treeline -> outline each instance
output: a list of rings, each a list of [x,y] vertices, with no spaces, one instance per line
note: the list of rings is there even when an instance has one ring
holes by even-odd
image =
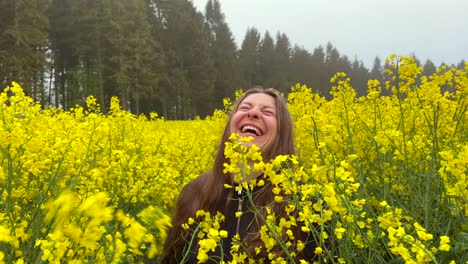
[[[329,81],[333,74],[339,71],[347,72],[360,95],[366,92],[367,80],[371,78],[385,80],[384,68],[389,66],[376,56],[372,69],[368,70],[360,60],[343,55],[329,42],[325,47],[319,46],[311,52],[298,45],[291,44],[286,34],[279,32],[272,34],[268,32],[261,33],[255,28],[248,29],[240,47],[236,46],[230,29],[225,20],[218,0],[209,0],[203,13],[197,11],[190,0],[0,0],[0,87],[4,88],[13,81],[20,82],[27,94],[45,106],[61,107],[67,109],[84,102],[88,95],[95,95],[103,110],[107,109],[111,97],[116,96],[120,98],[122,108],[136,114],[154,112],[170,119],[188,119],[209,114],[222,103],[222,98],[231,96],[236,89],[256,86],[273,87],[284,92],[297,83],[305,84],[325,96],[329,95],[330,86]],[[431,74],[437,68],[429,59],[424,65],[424,74]],[[462,68],[462,61],[456,67]]]

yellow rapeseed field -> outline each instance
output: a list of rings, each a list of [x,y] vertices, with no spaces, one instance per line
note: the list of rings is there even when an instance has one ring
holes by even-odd
[[[270,162],[262,161],[257,148],[246,149],[240,142],[246,140],[233,135],[225,150],[232,164],[225,164],[226,171],[242,174],[237,166],[250,159],[255,161],[253,169],[262,171],[275,187],[273,191],[277,202],[287,201],[285,219],[269,214],[260,233],[263,244],[258,250],[270,253],[264,263],[292,263],[293,256],[304,248],[304,244],[290,235],[290,227],[301,224],[303,230],[312,234],[316,243],[316,259],[300,261],[314,263],[468,263],[468,62],[463,70],[442,67],[432,76],[421,76],[422,69],[410,58],[391,55],[388,60],[392,67],[387,73],[391,78],[385,84],[369,79],[367,96],[358,98],[345,73],[338,73],[330,80],[334,85],[331,100],[327,100],[307,87],[299,85],[292,87],[288,99],[288,106],[294,120],[298,156],[280,156]],[[58,109],[45,109],[24,94],[20,85],[14,83],[0,94],[0,263],[145,263],[159,258],[170,222],[171,211],[181,187],[210,167],[227,118],[225,110],[217,110],[206,120],[168,121],[152,113],[151,118],[133,115],[120,109],[118,100],[113,98],[108,114],[102,114],[94,98],[88,97],[86,107],[77,106],[69,111]],[[219,228],[224,216],[200,211],[183,226],[199,232],[199,262],[204,262],[226,232]],[[251,263],[239,241],[234,240],[231,250],[235,263]],[[254,180],[237,187],[249,190],[264,182]],[[287,253],[280,257],[275,255],[271,249],[280,246]],[[381,90],[392,91],[392,96],[380,96]],[[295,166],[280,171],[286,163]],[[230,108],[230,101],[225,99],[226,109]]]

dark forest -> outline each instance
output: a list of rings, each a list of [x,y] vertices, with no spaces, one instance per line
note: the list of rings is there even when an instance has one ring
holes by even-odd
[[[318,45],[314,50],[306,50],[298,43],[290,43],[286,32],[260,32],[254,27],[247,29],[241,45],[237,47],[218,0],[208,0],[205,10],[197,11],[189,0],[27,0],[0,0],[0,87],[5,89],[13,80],[21,84],[26,94],[46,107],[57,107],[68,109],[77,105],[83,105],[87,96],[94,95],[105,113],[112,96],[119,97],[122,109],[138,114],[156,112],[167,119],[191,119],[211,114],[214,109],[222,107],[222,98],[233,96],[235,90],[257,86],[272,87],[286,94],[292,86],[298,83],[306,85],[326,98],[330,96],[330,78],[337,72],[346,72],[359,96],[367,93],[367,81],[372,78],[384,82],[386,78],[384,69],[388,66],[383,58],[376,57],[372,69],[367,69],[359,58],[350,58],[339,52],[330,42],[325,46]],[[430,59],[422,63],[413,55],[423,70],[423,75],[431,75],[438,67]],[[464,62],[449,66],[461,68]]]

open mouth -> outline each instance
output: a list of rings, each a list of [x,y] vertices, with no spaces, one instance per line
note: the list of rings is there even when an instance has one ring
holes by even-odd
[[[248,133],[253,134],[257,136],[262,136],[263,134],[263,132],[258,128],[250,125],[246,125],[242,127],[241,130],[242,133]]]

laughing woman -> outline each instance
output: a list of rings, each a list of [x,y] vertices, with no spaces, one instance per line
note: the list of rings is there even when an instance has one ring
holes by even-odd
[[[226,218],[221,224],[221,229],[227,231],[227,235],[222,240],[219,247],[213,252],[209,252],[208,262],[215,263],[222,262],[226,263],[232,260],[231,249],[234,236],[239,240],[249,256],[256,262],[269,262],[268,252],[258,250],[264,243],[260,234],[266,215],[266,210],[261,210],[269,206],[276,216],[280,216],[284,214],[285,203],[274,202],[273,184],[266,184],[261,187],[255,187],[251,193],[252,199],[246,199],[247,191],[238,192],[230,188],[225,188],[226,183],[231,186],[236,184],[233,175],[223,172],[225,163],[230,163],[224,152],[225,143],[229,140],[230,135],[234,133],[244,137],[254,137],[250,144],[254,144],[259,147],[264,161],[269,161],[280,155],[295,155],[292,121],[284,100],[276,90],[255,88],[246,92],[243,97],[238,100],[228,120],[221,139],[212,169],[204,173],[185,186],[180,193],[172,220],[173,227],[170,231],[166,241],[162,258],[162,263],[197,263],[198,237],[195,231],[183,228],[183,224],[196,215],[197,210],[202,210],[213,215],[220,211]],[[304,249],[299,250],[297,254],[288,255],[284,247],[273,247],[275,255],[279,257],[287,255],[295,261],[313,258],[313,245],[306,242]],[[308,241],[307,234],[301,232],[297,227],[293,238]],[[264,179],[262,173],[254,172],[247,176],[247,180]]]

